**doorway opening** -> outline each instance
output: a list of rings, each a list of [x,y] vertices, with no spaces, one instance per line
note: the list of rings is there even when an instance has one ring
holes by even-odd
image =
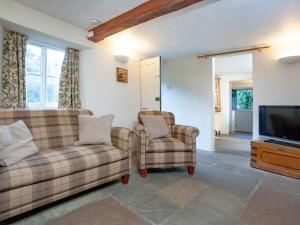
[[[252,140],[253,124],[253,88],[252,73],[253,69],[252,54],[247,54],[233,55],[216,57],[214,61],[215,75],[215,110],[214,114],[215,146],[215,151],[229,151],[250,152],[250,141]]]

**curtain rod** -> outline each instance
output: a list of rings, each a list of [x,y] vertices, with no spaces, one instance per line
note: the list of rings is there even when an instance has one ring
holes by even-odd
[[[224,51],[208,53],[201,55],[197,56],[197,58],[205,58],[205,59],[212,56],[216,56],[228,54],[238,53],[243,52],[252,51],[256,50],[261,51],[264,49],[270,48],[272,46],[266,45],[258,45],[260,46],[246,47],[248,48],[233,49]]]

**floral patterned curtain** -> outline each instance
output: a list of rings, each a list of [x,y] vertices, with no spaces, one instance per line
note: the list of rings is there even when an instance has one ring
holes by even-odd
[[[4,34],[3,47],[2,73],[1,103],[1,108],[9,109],[14,108],[26,108],[26,98],[25,75],[25,64],[26,44],[28,37],[25,35],[14,32],[13,31],[5,30]]]
[[[79,88],[79,51],[71,48],[67,48],[62,66],[61,73],[60,83],[59,94],[59,108],[68,108],[73,109],[80,108],[81,106]]]

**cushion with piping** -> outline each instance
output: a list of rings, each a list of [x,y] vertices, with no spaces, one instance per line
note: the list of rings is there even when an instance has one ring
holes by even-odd
[[[142,121],[146,128],[149,130],[150,134],[150,139],[152,139],[164,137],[169,137],[170,134],[168,126],[163,116],[159,115],[140,115]]]
[[[0,126],[0,166],[9,166],[18,162],[28,157],[37,153],[38,149],[36,145],[33,140],[33,136],[26,125],[22,120],[20,120],[12,124],[5,126]]]
[[[114,116],[115,115],[105,115],[100,117],[98,116],[78,115],[79,129],[79,140],[73,144],[75,145],[79,145],[98,144],[106,144],[111,145],[111,126]]]

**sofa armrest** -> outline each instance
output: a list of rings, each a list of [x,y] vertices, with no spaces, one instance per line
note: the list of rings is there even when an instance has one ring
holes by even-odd
[[[135,126],[134,131],[138,139],[138,146],[137,153],[139,168],[141,169],[145,169],[146,167],[146,151],[149,145],[150,139],[150,133],[146,127],[141,124],[139,124]]]
[[[133,131],[129,129],[120,127],[112,127],[111,130],[111,136],[112,144],[122,150],[127,151],[130,153],[131,153],[133,138]]]
[[[172,128],[172,137],[176,138],[189,145],[195,145],[197,136],[199,135],[199,131],[197,128],[189,126],[179,125],[174,125]]]
[[[133,131],[129,129],[120,127],[112,127],[111,130],[111,140],[113,145],[124,151],[127,151],[128,153],[128,160],[129,164],[128,167],[130,171],[131,165],[131,158],[133,142]]]

